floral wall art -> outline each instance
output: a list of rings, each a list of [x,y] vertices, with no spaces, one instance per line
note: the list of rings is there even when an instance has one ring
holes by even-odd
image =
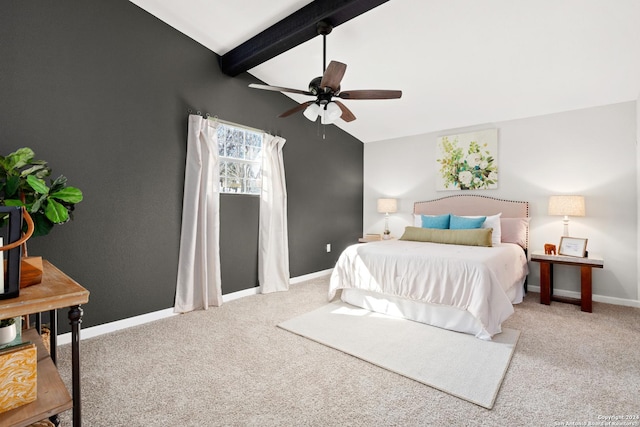
[[[436,191],[459,190],[496,189],[498,184],[497,149],[497,128],[488,130],[479,131],[455,135],[444,136],[437,138],[437,167],[439,171],[437,175],[436,186]]]

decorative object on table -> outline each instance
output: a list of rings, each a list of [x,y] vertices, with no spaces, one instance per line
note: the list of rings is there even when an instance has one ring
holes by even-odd
[[[11,343],[17,336],[17,332],[16,323],[14,318],[4,319],[0,320],[0,345]]]
[[[51,336],[50,337],[51,332],[50,328],[46,326],[42,325],[44,326],[41,326],[41,330],[40,335],[47,354],[51,354],[50,340]]]
[[[556,249],[556,245],[552,244],[546,244],[548,243],[544,244],[544,251],[546,255],[556,255],[557,253]]]
[[[389,227],[388,225],[389,213],[393,213],[397,212],[397,200],[392,198],[381,198],[377,200],[377,209],[378,213],[385,213],[385,225],[384,230],[383,239],[387,240],[391,238]]]
[[[564,217],[563,220],[564,227],[563,236],[569,236],[569,216],[585,216],[585,201],[583,196],[577,195],[558,195],[549,197],[548,214],[551,215],[560,215]]]
[[[17,206],[0,206],[0,217],[4,218],[6,228],[2,230],[9,243],[4,245],[4,239],[0,237],[0,255],[2,258],[2,274],[0,274],[0,300],[18,297],[20,288],[21,250],[21,245],[30,237],[33,232],[33,224],[25,209]],[[27,221],[27,231],[22,235],[21,229],[22,225],[23,213],[26,214],[25,218]]]
[[[34,222],[33,237],[47,235],[56,224],[63,224],[72,219],[72,214],[76,204],[82,201],[83,197],[82,191],[75,187],[67,186],[67,178],[62,175],[46,184],[45,179],[51,175],[51,169],[44,160],[34,160],[35,155],[32,149],[24,147],[6,156],[0,156],[0,206],[12,207],[23,207],[28,215],[23,216],[26,221],[29,214]],[[28,257],[26,244],[22,244],[21,280],[20,287],[24,287],[35,284],[40,283],[42,275],[42,257]],[[6,215],[0,215],[0,227],[8,221]]]
[[[47,419],[48,420],[42,420],[32,424],[27,427],[56,427],[51,421]]]
[[[0,383],[2,383],[2,393],[0,393],[0,413],[8,411],[36,400],[37,396],[37,352],[35,344],[27,342],[17,345],[0,349]]]
[[[579,257],[586,257],[587,238],[576,238],[563,236],[561,239],[558,254],[561,255]]]
[[[43,420],[39,421],[30,425],[29,427],[57,427],[49,420]]]
[[[486,130],[455,135],[443,136],[437,139],[437,158],[439,174],[436,181],[436,191],[455,190],[494,189],[498,188],[497,145],[497,129]]]

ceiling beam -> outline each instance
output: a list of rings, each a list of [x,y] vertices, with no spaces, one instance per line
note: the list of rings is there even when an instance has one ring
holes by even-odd
[[[335,27],[388,1],[389,0],[315,0],[227,53],[221,56],[219,61],[222,72],[233,77],[252,68],[313,38],[318,35],[316,27],[317,23],[324,20]]]

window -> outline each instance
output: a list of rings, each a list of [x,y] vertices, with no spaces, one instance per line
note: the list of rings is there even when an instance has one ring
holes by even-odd
[[[223,193],[259,195],[261,191],[261,177],[263,135],[260,133],[226,124],[219,123],[217,130],[220,164],[220,191]]]

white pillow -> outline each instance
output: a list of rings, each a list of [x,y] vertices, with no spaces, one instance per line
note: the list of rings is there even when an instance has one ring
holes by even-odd
[[[414,214],[414,227],[422,227],[422,219],[420,214]]]
[[[435,215],[414,215],[414,227],[424,228],[449,229],[450,224],[450,220],[451,214]]]
[[[501,213],[491,216],[487,216],[481,228],[493,228],[492,237],[492,245],[494,246],[500,244],[502,239],[501,234],[501,220],[500,222]],[[465,216],[468,218],[476,218],[481,216]]]

